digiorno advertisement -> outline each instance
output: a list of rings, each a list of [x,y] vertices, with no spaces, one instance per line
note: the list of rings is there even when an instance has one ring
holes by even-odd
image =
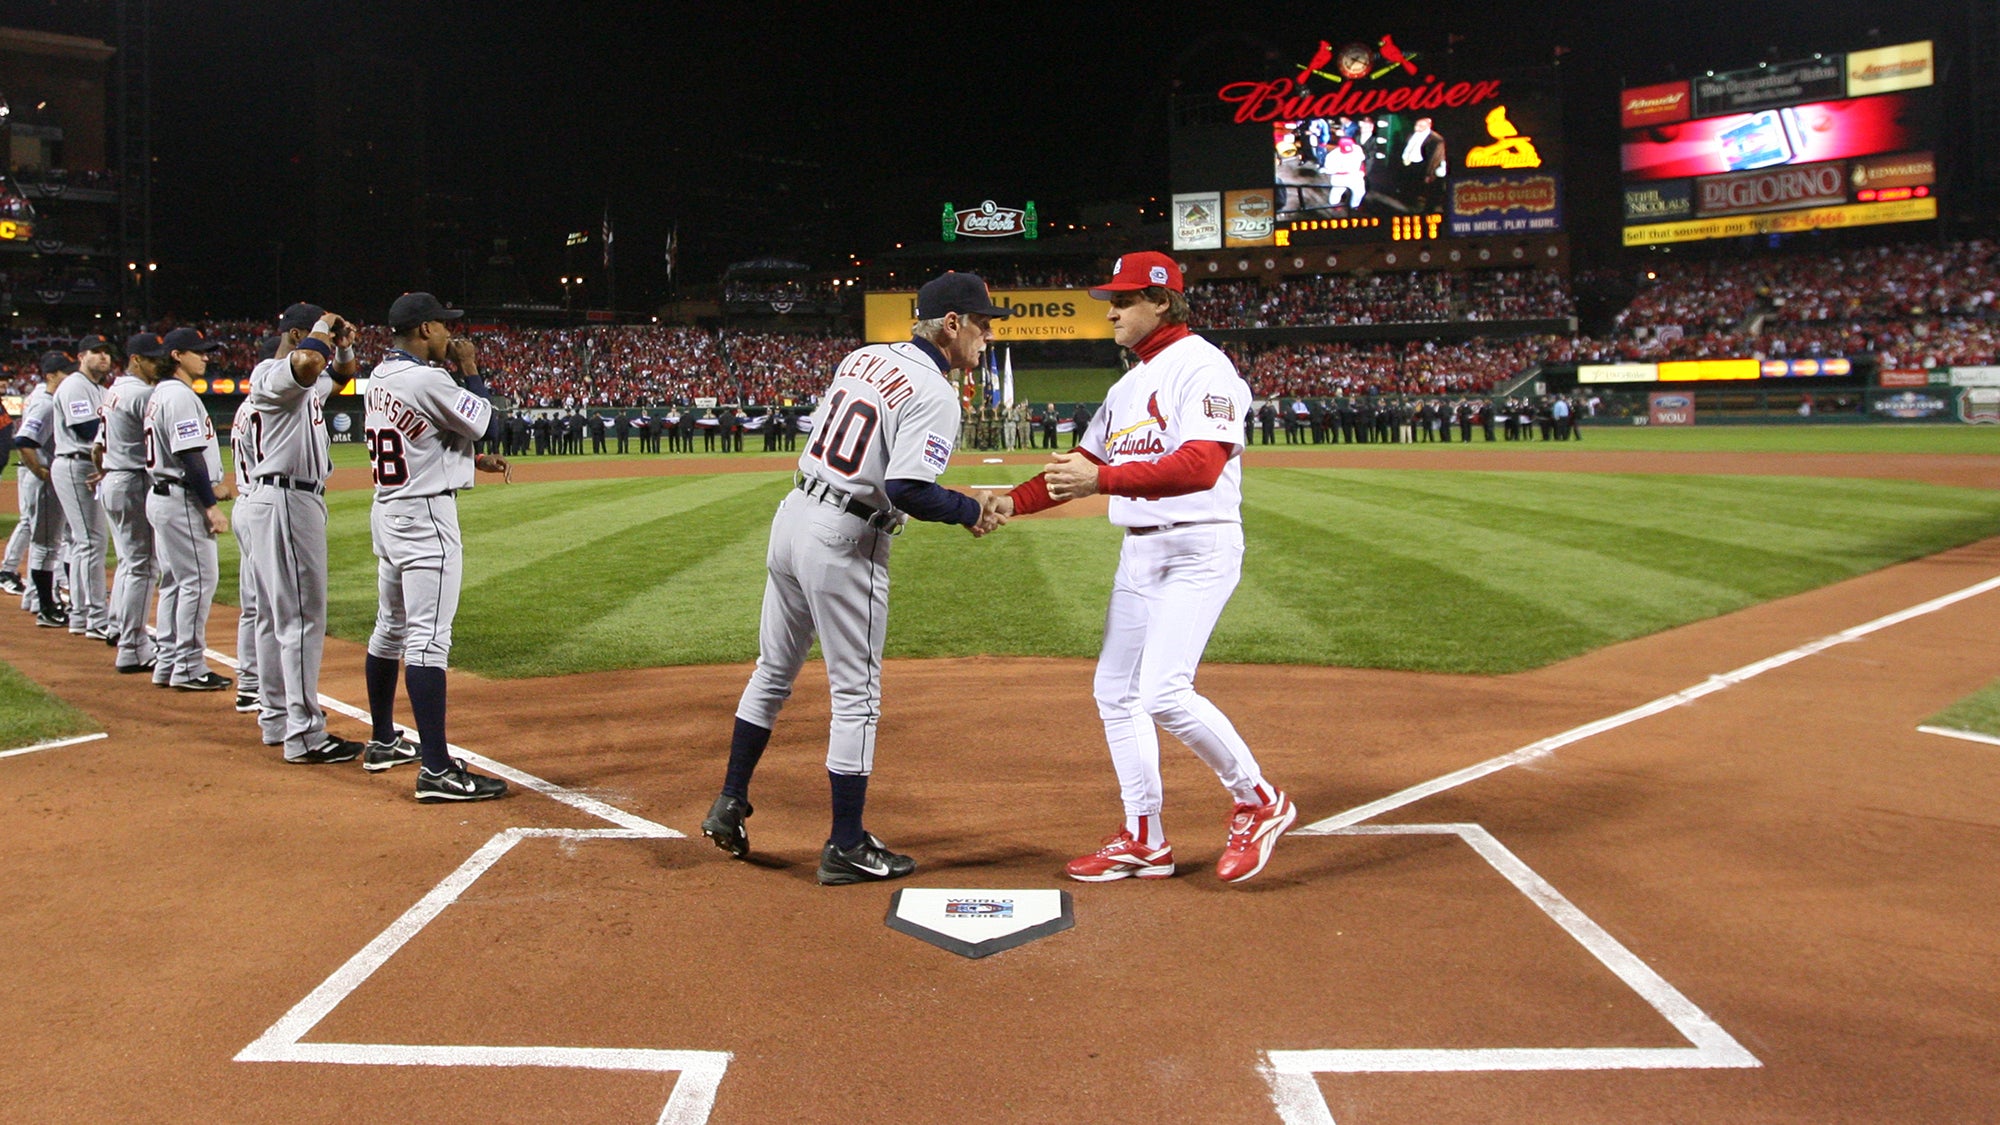
[[[1449,233],[1463,235],[1560,230],[1563,148],[1560,102],[1553,76],[1446,72],[1432,54],[1386,36],[1361,41],[1321,40],[1316,49],[1304,49],[1278,73],[1224,84],[1186,115],[1209,120],[1203,126],[1178,128],[1174,140],[1174,199],[1205,220],[1211,199],[1224,200],[1222,230],[1203,222],[1176,222],[1176,250],[1257,244],[1264,216],[1243,214],[1232,204],[1240,198],[1259,208],[1268,192],[1272,233],[1277,244],[1387,240],[1392,219],[1411,215],[1450,217]]]
[[[1012,311],[1013,316],[993,321],[993,336],[997,342],[1098,339],[1112,339],[1112,332],[1106,314],[1107,303],[1090,298],[1086,289],[1056,289],[1048,290],[996,290],[991,294],[996,303]],[[915,320],[916,292],[868,292],[864,305],[865,339],[867,343],[885,343],[910,339],[910,329]]]
[[[1930,42],[1926,41],[1627,89],[1621,97],[1625,245],[1637,245],[1936,218],[1935,165],[1932,155],[1937,128]]]

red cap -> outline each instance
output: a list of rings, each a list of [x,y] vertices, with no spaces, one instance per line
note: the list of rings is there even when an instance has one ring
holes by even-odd
[[[1090,297],[1108,301],[1114,293],[1136,291],[1155,286],[1164,287],[1174,291],[1184,291],[1183,275],[1179,267],[1168,255],[1157,252],[1142,252],[1124,255],[1115,262],[1112,280],[1089,290]]]

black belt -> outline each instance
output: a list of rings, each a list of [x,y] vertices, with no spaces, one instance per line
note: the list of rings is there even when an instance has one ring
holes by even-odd
[[[440,497],[453,498],[459,489],[447,489],[434,493],[394,497],[389,500],[396,501],[427,499]]]
[[[91,455],[86,452],[70,452],[56,454],[57,458],[68,459],[76,459],[87,460],[91,459]]]
[[[324,484],[274,475],[254,478],[252,483],[288,490],[299,491],[319,495],[324,493]]]
[[[151,484],[151,490],[154,495],[165,496],[170,495],[170,489],[174,487],[186,487],[182,481],[161,481]]]
[[[898,514],[889,509],[879,509],[835,488],[827,482],[818,478],[801,475],[795,479],[795,487],[810,497],[864,519],[872,527],[881,528],[891,526],[897,522]]]

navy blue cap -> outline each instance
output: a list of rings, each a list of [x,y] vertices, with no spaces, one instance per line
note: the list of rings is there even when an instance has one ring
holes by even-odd
[[[191,327],[180,327],[168,332],[163,338],[162,343],[167,351],[177,351],[210,352],[222,346],[222,340],[206,336],[198,330]]]
[[[46,375],[70,370],[74,365],[74,360],[66,353],[59,351],[48,351],[41,355],[39,362],[41,372]]]
[[[986,282],[974,273],[949,272],[923,285],[918,294],[916,318],[920,320],[934,320],[953,312],[964,314],[982,314],[997,318],[1012,316],[1012,310],[993,304]]]
[[[277,321],[280,332],[300,328],[311,329],[325,313],[325,310],[319,306],[304,302],[293,304],[284,310]]]
[[[78,356],[88,352],[112,347],[112,341],[103,335],[95,333],[85,335],[78,340],[75,349]]]
[[[127,354],[152,358],[164,357],[167,353],[167,349],[158,334],[150,332],[140,332],[129,337],[125,349]]]
[[[463,310],[448,308],[433,295],[426,292],[408,292],[397,298],[389,310],[388,323],[393,329],[405,329],[432,321],[447,321],[457,319],[463,315]]]

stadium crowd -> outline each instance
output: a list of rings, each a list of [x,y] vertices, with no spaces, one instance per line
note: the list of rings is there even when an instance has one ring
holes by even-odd
[[[1197,283],[1189,290],[1197,326],[1215,328],[1260,328],[1323,325],[1557,319],[1572,316],[1574,308],[1566,278],[1550,271],[1508,270],[1475,275],[1440,272],[1377,273],[1366,275],[1325,275],[1287,279],[1268,285],[1254,279]]]

